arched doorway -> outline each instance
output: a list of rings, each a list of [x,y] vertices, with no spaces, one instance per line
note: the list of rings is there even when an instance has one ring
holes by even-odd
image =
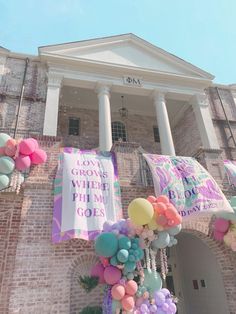
[[[171,250],[169,262],[172,272],[175,294],[179,299],[178,314],[228,314],[229,312],[221,269],[214,254],[210,248],[205,244],[203,240],[192,233],[188,232],[181,232],[178,237],[178,245]]]

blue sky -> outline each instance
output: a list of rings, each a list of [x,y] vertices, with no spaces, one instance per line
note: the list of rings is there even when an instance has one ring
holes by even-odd
[[[36,54],[39,46],[87,39],[131,32],[205,70],[216,76],[215,82],[225,84],[236,83],[236,0],[100,0],[0,0],[0,46],[4,46],[12,51],[25,53]]]

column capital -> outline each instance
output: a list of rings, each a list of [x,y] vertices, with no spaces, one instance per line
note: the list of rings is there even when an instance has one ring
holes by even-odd
[[[103,95],[108,95],[106,96],[110,97],[111,84],[109,84],[97,83],[95,90],[98,96],[99,97]]]
[[[62,84],[63,76],[59,74],[55,73],[49,72],[47,76],[48,78],[48,87],[53,87],[60,88]]]
[[[157,102],[161,101],[165,101],[165,92],[161,90],[153,90],[151,94],[151,98],[155,101],[154,102],[158,101]]]
[[[200,93],[193,95],[190,100],[190,103],[194,106],[208,107],[209,106],[209,102],[206,94],[204,93]]]

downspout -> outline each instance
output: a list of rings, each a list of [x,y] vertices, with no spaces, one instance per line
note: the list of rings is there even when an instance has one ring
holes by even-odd
[[[215,87],[220,103],[225,117],[227,123],[231,136],[232,139],[235,147],[236,147],[236,141],[233,134],[229,119],[228,119],[224,106],[222,99],[219,92],[218,87]]]
[[[23,78],[21,89],[19,102],[16,116],[16,120],[14,132],[13,138],[15,139],[17,133],[19,120],[20,112],[21,107],[24,95],[25,86],[25,82],[26,76],[29,60],[29,58],[26,58],[25,62],[25,66]]]

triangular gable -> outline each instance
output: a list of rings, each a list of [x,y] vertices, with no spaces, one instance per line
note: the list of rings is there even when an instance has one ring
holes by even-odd
[[[65,44],[40,47],[38,52],[42,55],[59,56],[65,58],[70,58],[87,61],[106,64],[123,66],[124,67],[133,67],[139,69],[143,69],[172,74],[195,77],[198,78],[213,79],[212,75],[175,56],[163,50],[132,34],[125,34],[127,35],[114,36]]]

